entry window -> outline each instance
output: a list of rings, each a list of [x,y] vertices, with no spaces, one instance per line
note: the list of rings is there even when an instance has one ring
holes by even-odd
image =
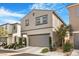
[[[47,24],[48,22],[48,15],[44,15],[42,16],[36,17],[36,25]]]
[[[28,26],[29,24],[29,19],[26,19],[25,22],[25,26]]]

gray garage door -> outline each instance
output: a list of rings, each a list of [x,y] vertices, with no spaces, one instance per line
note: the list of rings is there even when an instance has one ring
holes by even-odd
[[[29,36],[29,45],[31,46],[35,46],[44,47],[48,47],[49,45],[49,34],[45,34],[47,35],[37,35]]]
[[[79,49],[79,34],[74,34],[74,47],[75,49]]]

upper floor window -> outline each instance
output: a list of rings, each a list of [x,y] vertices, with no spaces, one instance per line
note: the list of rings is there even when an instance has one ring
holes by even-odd
[[[17,25],[13,25],[13,33],[16,33],[17,31]]]
[[[36,17],[36,25],[47,24],[48,22],[48,15],[42,15],[44,16]]]
[[[28,26],[29,24],[29,19],[26,19],[25,22],[25,26]]]
[[[40,17],[36,17],[36,25],[39,25],[40,23]]]
[[[43,23],[46,24],[47,23],[47,19],[48,19],[47,15],[44,15],[43,18]]]
[[[13,27],[14,31],[16,29],[16,25],[14,25]]]

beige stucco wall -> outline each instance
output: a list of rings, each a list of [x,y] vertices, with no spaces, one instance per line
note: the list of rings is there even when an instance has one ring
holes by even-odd
[[[60,19],[59,21],[59,19],[53,12],[52,17],[52,23],[53,31],[55,31],[55,29],[56,29],[62,25],[64,23],[62,23]]]
[[[74,31],[79,31],[79,11],[76,11],[79,10],[79,5],[79,4],[78,4],[68,7],[69,11],[69,22],[71,25]],[[77,8],[78,8],[78,9],[77,9]]]
[[[21,27],[22,31],[26,30],[30,30],[35,29],[48,27],[52,27],[52,23],[51,25],[52,22],[51,18],[52,20],[52,14],[51,16],[52,12],[53,11],[47,11],[37,10],[33,10],[33,11],[21,20],[21,24],[22,28]],[[37,27],[36,22],[36,18],[35,20],[36,17],[43,16],[44,15],[48,15],[48,24],[38,25]],[[25,20],[28,19],[29,19],[29,26],[25,26]],[[33,12],[35,15],[33,17]]]
[[[39,29],[37,30],[25,31],[21,33],[27,33],[27,35],[31,35],[42,34],[46,34],[47,32],[47,34],[52,32],[52,28],[48,28],[44,29]]]

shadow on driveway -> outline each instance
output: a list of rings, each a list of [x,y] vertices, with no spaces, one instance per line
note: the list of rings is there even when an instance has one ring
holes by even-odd
[[[5,50],[0,50],[0,54],[3,53],[15,53],[15,51],[11,51]]]
[[[32,54],[26,53],[22,53],[22,54],[10,55],[13,56],[42,56],[44,55],[40,55]]]

